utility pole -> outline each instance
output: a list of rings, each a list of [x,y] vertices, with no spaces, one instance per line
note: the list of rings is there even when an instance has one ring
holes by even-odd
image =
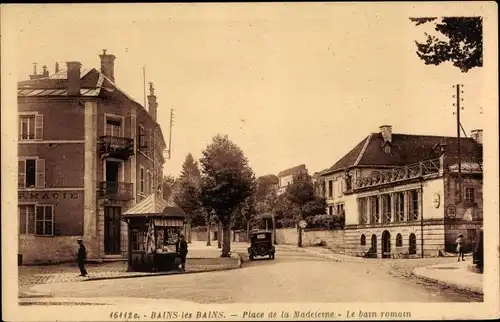
[[[146,67],[147,66],[143,65],[143,96],[144,104],[144,108],[147,109],[146,100]]]
[[[168,152],[168,159],[172,158],[171,157],[171,142],[172,136],[173,118],[174,114],[173,113],[173,109],[171,109],[170,118],[169,135]]]
[[[464,93],[461,89],[462,84],[457,84],[452,86],[456,88],[456,95],[454,95],[456,99],[456,103],[453,105],[456,105],[456,112],[455,112],[457,119],[457,154],[458,176],[457,178],[458,182],[458,200],[457,198],[458,203],[461,203],[462,197],[462,191],[461,168],[461,143],[460,145],[461,134],[460,132],[462,128],[460,120],[460,111],[464,108],[460,106],[461,101],[464,99],[459,96]]]

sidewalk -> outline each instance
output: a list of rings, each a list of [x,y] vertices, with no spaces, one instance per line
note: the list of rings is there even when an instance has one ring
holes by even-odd
[[[364,258],[346,255],[334,253],[333,251],[327,248],[319,246],[309,246],[300,248],[300,247],[293,245],[281,245],[280,243],[279,247],[287,249],[292,249],[305,252],[321,257],[329,259],[336,262],[347,262],[345,261],[354,262],[362,262],[366,261]]]
[[[76,263],[68,263],[56,265],[32,266],[21,266],[18,268],[20,293],[26,295],[30,287],[37,284],[43,284],[60,283],[109,279],[139,277],[178,274],[185,274],[212,271],[233,269],[241,267],[241,259],[234,251],[231,258],[220,258],[221,249],[196,244],[189,244],[189,251],[186,262],[186,271],[182,272],[160,272],[156,273],[140,272],[127,272],[127,261],[123,261],[96,263],[87,263],[86,268],[89,273],[88,277],[81,277]]]
[[[470,258],[465,261],[435,265],[423,267],[418,267],[413,270],[413,274],[418,277],[423,279],[441,284],[459,289],[481,294],[483,294],[483,274],[476,273],[469,271],[469,266],[472,265],[472,259]]]

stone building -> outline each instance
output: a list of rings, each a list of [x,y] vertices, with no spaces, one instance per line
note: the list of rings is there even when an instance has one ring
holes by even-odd
[[[100,55],[101,69],[83,68],[79,62],[66,62],[67,69],[59,70],[58,63],[54,74],[50,75],[44,66],[43,74],[37,75],[35,70],[30,80],[18,82],[18,112],[19,122],[18,163],[19,257],[23,263],[29,263],[72,260],[76,249],[76,240],[83,237],[90,259],[97,260],[127,257],[127,225],[121,220],[119,215],[152,193],[161,193],[162,185],[163,152],[166,147],[161,129],[157,121],[157,104],[152,83],[148,99],[149,111],[117,87],[114,72],[115,56],[104,52]]]
[[[436,256],[442,251],[454,251],[454,243],[459,233],[463,233],[466,240],[466,247],[470,248],[475,237],[476,232],[482,225],[482,130],[473,130],[471,138],[460,138],[460,159],[458,159],[458,138],[454,137],[399,134],[393,134],[391,126],[382,126],[379,133],[373,133],[369,135],[330,168],[322,172],[321,177],[324,193],[327,198],[328,213],[335,214],[344,211],[346,220],[345,233],[345,247],[347,252],[360,253],[371,253],[380,257],[393,257],[402,255],[423,256]],[[458,160],[460,160],[460,175],[458,169]]]

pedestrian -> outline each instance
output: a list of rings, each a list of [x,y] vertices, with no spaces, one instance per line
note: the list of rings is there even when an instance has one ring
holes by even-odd
[[[464,243],[463,234],[459,234],[457,239],[455,243],[457,245],[456,247],[456,251],[458,254],[458,260],[460,263],[460,259],[461,257],[462,261],[466,261],[464,260],[463,243]]]
[[[180,256],[181,262],[181,268],[184,272],[185,271],[185,267],[186,259],[188,251],[188,245],[183,234],[180,234],[178,243],[177,244],[177,251]]]
[[[81,273],[80,276],[86,277],[88,274],[85,268],[86,253],[86,249],[83,243],[83,241],[82,239],[78,239],[77,241],[79,246],[78,253],[78,266]]]

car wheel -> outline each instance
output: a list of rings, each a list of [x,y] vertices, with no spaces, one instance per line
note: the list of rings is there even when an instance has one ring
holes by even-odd
[[[273,260],[275,259],[275,255],[273,253],[271,256],[272,261]]]
[[[253,261],[254,258],[253,255],[250,255],[249,258],[249,260]]]

